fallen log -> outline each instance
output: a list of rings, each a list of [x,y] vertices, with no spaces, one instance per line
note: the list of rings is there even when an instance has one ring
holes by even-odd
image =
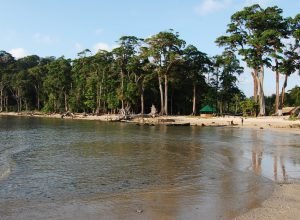
[[[190,123],[169,123],[171,124],[166,124],[166,126],[190,126]]]

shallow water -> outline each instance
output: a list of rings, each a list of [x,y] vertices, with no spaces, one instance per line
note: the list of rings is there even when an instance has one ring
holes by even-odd
[[[256,206],[273,191],[273,181],[284,182],[300,179],[300,135],[260,130],[229,128],[171,127],[161,126],[149,127],[130,124],[52,119],[0,117],[0,219],[97,219],[101,216],[110,219],[138,219],[142,218],[153,219],[171,219],[175,217],[187,219],[215,219],[230,218]]]

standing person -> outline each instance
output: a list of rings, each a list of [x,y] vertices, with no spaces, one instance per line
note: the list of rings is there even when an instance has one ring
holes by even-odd
[[[242,116],[241,119],[241,123],[243,127],[243,125],[244,120]]]

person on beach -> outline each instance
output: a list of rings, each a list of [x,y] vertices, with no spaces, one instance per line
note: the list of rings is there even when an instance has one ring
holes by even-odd
[[[244,120],[242,116],[241,121],[242,127],[243,125]]]

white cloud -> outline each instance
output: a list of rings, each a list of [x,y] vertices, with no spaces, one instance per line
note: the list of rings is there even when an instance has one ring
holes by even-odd
[[[275,0],[246,0],[245,2],[245,6],[249,6],[254,4],[258,4],[262,7],[265,7],[271,5],[275,3]]]
[[[17,59],[22,58],[28,55],[27,51],[23,48],[14,48],[10,50],[9,49],[9,53],[14,57]]]
[[[110,51],[119,46],[115,45],[110,45],[106,43],[102,42],[99,42],[95,44],[92,49],[93,52],[96,53],[100,50],[103,50]]]
[[[59,41],[57,37],[53,37],[51,36],[38,33],[35,33],[33,36],[33,37],[36,41],[40,43],[47,44],[57,43]]]
[[[101,42],[98,43],[93,46],[93,50],[96,54],[99,50],[105,50],[110,51],[111,49],[111,48],[108,44]]]
[[[227,8],[231,6],[232,4],[232,0],[202,0],[202,2],[196,8],[196,12],[201,15],[204,16],[210,13],[213,13]]]

